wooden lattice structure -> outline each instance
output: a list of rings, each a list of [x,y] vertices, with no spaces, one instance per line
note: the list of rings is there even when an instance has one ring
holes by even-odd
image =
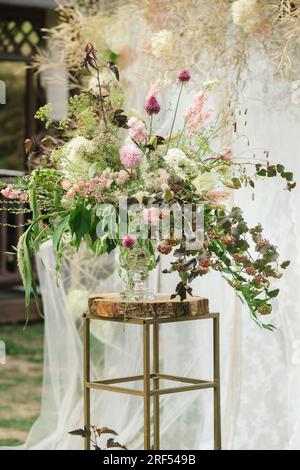
[[[21,62],[25,65],[30,63],[37,47],[43,46],[43,34],[41,30],[47,26],[47,18],[50,10],[56,7],[54,0],[0,0],[0,79],[2,62]],[[0,195],[1,210],[0,217],[2,225],[0,229],[0,322],[24,320],[24,305],[22,293],[14,288],[22,283],[16,264],[15,258],[8,254],[11,250],[12,245],[15,246],[23,230],[24,214],[14,216],[5,210],[5,202]],[[25,112],[25,120],[24,137],[29,137],[37,132],[34,116],[36,109],[44,102],[43,93],[38,80],[31,68],[27,68],[26,76],[24,109],[20,109],[20,113]],[[0,169],[0,180],[7,179],[7,172]],[[12,228],[11,225],[19,225],[19,228]],[[24,158],[24,170],[27,170]],[[24,155],[20,155],[21,160]]]
[[[42,39],[40,31],[45,23],[44,12],[39,10],[34,10],[29,13],[27,8],[14,9],[12,8],[6,8],[4,14],[0,14],[0,60],[9,60],[28,61],[34,54],[37,48],[41,43]]]

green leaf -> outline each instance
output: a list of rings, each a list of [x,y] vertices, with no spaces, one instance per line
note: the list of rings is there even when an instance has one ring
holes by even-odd
[[[272,165],[271,167],[270,165],[267,171],[268,178],[269,177],[275,177],[277,175],[277,171],[275,166]]]
[[[69,213],[67,216],[63,217],[55,227],[52,239],[53,241],[53,246],[56,253],[57,254],[59,253],[59,249],[61,240],[64,233],[67,229],[69,225]]]
[[[84,235],[88,233],[90,229],[91,225],[91,213],[87,210],[85,206],[81,205],[75,208],[70,214],[69,219],[69,225],[72,232],[75,236],[78,243],[80,242]]]
[[[278,296],[279,292],[280,292],[279,289],[276,289],[267,293],[270,298],[274,298]]]
[[[278,164],[276,167],[278,172],[281,173],[283,172],[285,168],[282,164]]]
[[[293,179],[294,176],[292,172],[285,172],[287,173],[283,173],[282,175],[288,182],[292,182],[293,180]]]
[[[292,261],[286,261],[282,263],[280,267],[283,269],[285,269],[290,266],[291,262]]]
[[[233,180],[231,180],[234,187],[234,189],[240,189],[241,187],[241,182],[239,178],[235,177],[233,178],[231,179]]]

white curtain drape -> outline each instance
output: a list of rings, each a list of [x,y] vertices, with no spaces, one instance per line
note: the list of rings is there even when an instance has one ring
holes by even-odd
[[[247,311],[217,272],[195,283],[195,293],[209,297],[212,310],[221,312],[222,419],[223,449],[300,449],[300,320],[298,315],[300,270],[300,256],[297,238],[300,228],[299,208],[300,196],[298,188],[291,194],[282,190],[283,183],[278,180],[257,185],[256,197],[253,202],[248,191],[242,191],[235,202],[246,210],[249,221],[254,224],[261,222],[265,227],[267,236],[279,245],[283,258],[291,259],[293,263],[280,283],[281,295],[276,301],[272,320],[278,328],[273,334],[259,329],[250,319]],[[43,398],[41,415],[30,431],[25,449],[81,449],[82,441],[67,432],[83,425],[81,320],[78,316],[85,304],[87,292],[119,291],[118,276],[110,269],[118,263],[112,256],[98,259],[88,259],[85,252],[66,259],[60,284],[56,283],[54,258],[50,244],[42,246],[38,261],[38,267],[45,312],[45,356]],[[269,147],[272,160],[280,162],[293,169],[298,180],[300,176],[299,125],[300,109],[289,101],[289,86],[273,84],[267,95],[273,98],[268,100],[259,75],[250,79],[244,95],[244,104],[248,109],[246,133],[254,147]],[[166,449],[212,449],[212,391],[199,391],[161,397],[161,448]],[[166,325],[161,328],[161,369],[167,373],[210,379],[212,372],[212,330],[209,322],[199,321],[192,324]],[[120,326],[94,322],[92,348],[92,374],[94,378],[140,374],[142,365],[141,332],[137,326]],[[127,445],[129,449],[141,449],[143,444],[143,404],[140,398],[104,392],[92,392],[92,424],[107,426],[119,432],[119,441]],[[176,281],[172,276],[156,274],[159,291],[172,292]],[[143,105],[140,94],[136,99],[136,109]],[[160,127],[164,127],[167,119],[161,117]],[[282,106],[278,106],[278,100],[286,99]]]

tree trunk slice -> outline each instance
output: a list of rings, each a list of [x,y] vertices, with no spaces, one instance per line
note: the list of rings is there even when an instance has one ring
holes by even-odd
[[[204,315],[209,313],[209,303],[208,299],[200,297],[190,297],[182,302],[177,298],[172,300],[168,294],[158,294],[155,300],[151,301],[137,301],[127,302],[120,298],[119,294],[103,294],[90,296],[89,301],[89,312],[94,316],[115,318],[113,317],[142,317],[146,318],[153,317],[169,317],[192,316]]]

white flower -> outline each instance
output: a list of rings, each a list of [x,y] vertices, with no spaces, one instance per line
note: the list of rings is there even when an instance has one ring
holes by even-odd
[[[236,25],[241,27],[245,32],[250,33],[258,29],[262,19],[259,13],[258,7],[257,0],[236,0],[232,5],[231,9],[233,22]]]
[[[155,57],[159,58],[170,55],[172,53],[173,49],[173,34],[171,31],[167,30],[161,30],[152,37],[151,41],[152,49],[152,53]]]
[[[174,173],[179,177],[184,180],[189,179],[187,178],[196,174],[197,174],[198,168],[196,163],[188,158],[184,152],[177,148],[169,149],[167,153],[164,157],[166,163],[170,169]]]
[[[139,204],[142,204],[143,202],[144,197],[150,197],[151,195],[151,193],[146,191],[140,191],[136,193],[135,192],[134,196],[138,201]]]
[[[149,172],[144,175],[143,175],[146,186],[148,188],[160,191],[162,190],[162,186],[168,182],[170,175],[165,169],[159,169],[154,172]]]
[[[95,151],[94,143],[82,136],[76,136],[63,147],[62,154],[61,165],[63,174],[67,179],[74,180],[88,178],[89,174],[90,164],[84,157],[85,155],[87,156]]]
[[[87,290],[85,289],[74,289],[68,293],[66,300],[66,303],[69,314],[76,319],[83,315],[83,313],[87,312],[88,308],[88,299],[89,295]]]
[[[212,189],[216,187],[218,180],[217,175],[209,172],[204,172],[206,173],[199,174],[192,182],[192,183],[195,187],[197,193],[201,193],[203,191],[207,191]]]

